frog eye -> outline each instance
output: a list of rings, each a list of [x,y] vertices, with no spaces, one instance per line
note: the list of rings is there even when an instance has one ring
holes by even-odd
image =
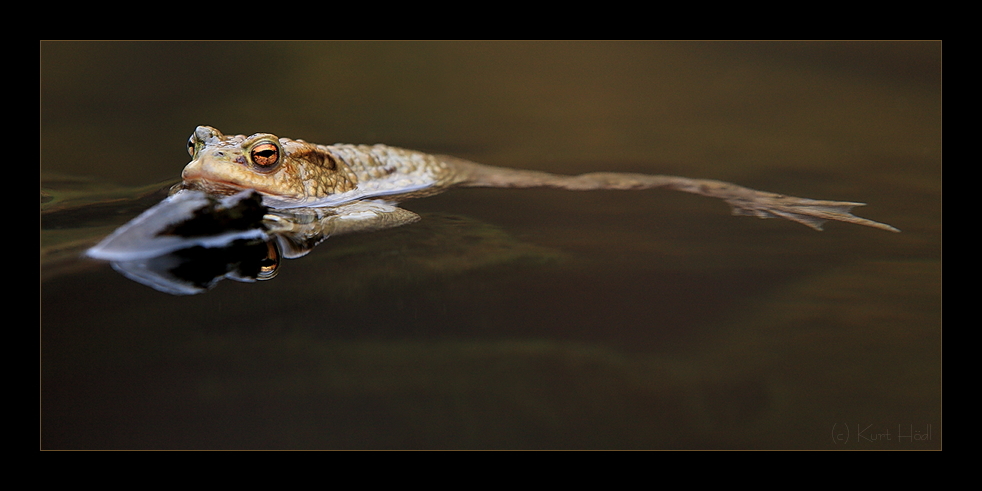
[[[194,157],[196,144],[194,135],[192,135],[189,139],[187,143],[187,145],[188,151],[191,157]]]
[[[270,142],[263,142],[253,147],[250,153],[250,158],[254,164],[262,170],[270,170],[275,167],[279,161],[280,153],[279,147],[275,144]]]
[[[273,279],[277,275],[281,256],[279,246],[276,240],[267,241],[267,255],[260,263],[260,268],[257,277],[257,279],[261,281]]]

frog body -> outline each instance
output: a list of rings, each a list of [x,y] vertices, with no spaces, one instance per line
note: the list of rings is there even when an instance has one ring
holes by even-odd
[[[232,194],[249,189],[262,193],[264,204],[275,209],[335,207],[362,200],[381,200],[391,203],[436,194],[453,187],[494,187],[511,188],[548,187],[576,190],[618,189],[623,190],[662,188],[719,198],[731,205],[734,215],[748,215],[763,218],[779,217],[798,222],[817,230],[829,219],[900,232],[892,226],[852,215],[849,210],[864,203],[805,199],[755,190],[722,181],[658,175],[600,172],[572,176],[484,165],[453,157],[436,155],[384,145],[319,145],[263,133],[227,136],[211,126],[198,126],[189,140],[188,149],[193,159],[183,170],[183,187],[219,194]]]

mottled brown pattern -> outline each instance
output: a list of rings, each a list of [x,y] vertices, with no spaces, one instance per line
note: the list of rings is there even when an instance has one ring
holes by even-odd
[[[227,137],[214,128],[201,126],[197,128],[189,143],[194,159],[186,167],[183,175],[187,186],[208,189],[254,189],[262,193],[270,206],[285,208],[300,207],[336,206],[359,200],[376,198],[397,202],[401,200],[435,194],[454,186],[489,187],[549,187],[573,190],[619,189],[624,190],[663,188],[719,198],[730,204],[735,215],[748,215],[763,218],[781,217],[820,230],[826,220],[835,220],[899,232],[895,227],[852,215],[850,209],[863,203],[812,200],[759,191],[721,181],[673,176],[602,172],[570,176],[489,166],[451,157],[434,155],[383,145],[317,145],[261,133],[246,137],[240,135]],[[273,165],[264,160],[260,169],[251,161],[241,162],[257,144],[267,149],[271,141],[283,148],[282,158]]]

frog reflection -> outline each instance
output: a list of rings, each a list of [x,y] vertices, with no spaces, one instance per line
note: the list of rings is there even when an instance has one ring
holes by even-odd
[[[199,191],[178,189],[175,193],[128,223],[86,252],[89,257],[110,261],[114,269],[129,278],[164,292],[179,295],[202,293],[224,278],[247,282],[270,279],[276,276],[282,258],[297,258],[306,254],[327,237],[356,232],[373,231],[414,222],[420,218],[414,213],[379,201],[359,201],[335,207],[276,210],[262,205],[262,196],[253,191],[246,191],[227,197],[219,197]]]

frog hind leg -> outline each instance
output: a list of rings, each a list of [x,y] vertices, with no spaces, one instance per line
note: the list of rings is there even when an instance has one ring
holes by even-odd
[[[518,188],[547,187],[575,190],[635,190],[661,188],[685,192],[722,199],[731,206],[734,215],[755,216],[761,218],[779,217],[800,223],[820,231],[825,221],[832,220],[872,227],[893,232],[900,232],[895,227],[850,214],[851,209],[864,203],[806,199],[755,190],[723,181],[660,175],[597,172],[572,176],[490,166],[454,159],[453,164],[458,171],[457,186]]]
[[[853,207],[866,205],[862,203],[821,200],[816,200],[777,195],[773,197],[764,196],[751,201],[740,199],[724,199],[732,207],[733,215],[755,216],[761,218],[771,218],[780,217],[803,224],[821,232],[824,223],[829,220],[833,220],[867,226],[894,232],[900,232],[900,230],[889,225],[853,215],[850,211]],[[767,195],[772,193],[760,193]]]

